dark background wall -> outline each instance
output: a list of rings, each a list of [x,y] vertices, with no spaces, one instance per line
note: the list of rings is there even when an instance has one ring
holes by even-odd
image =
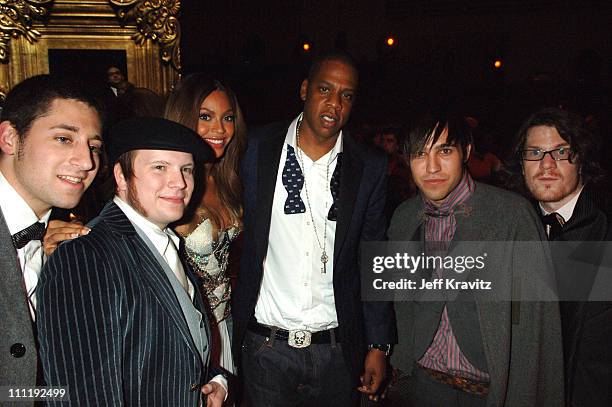
[[[609,112],[612,80],[612,2],[593,0],[491,0],[456,1],[448,0],[378,0],[224,1],[187,0],[182,2],[182,60],[185,73],[206,69],[230,79],[238,94],[250,125],[288,117],[299,111],[298,87],[311,58],[322,50],[345,48],[359,60],[362,76],[360,95],[352,120],[376,123],[405,122],[419,109],[445,100],[453,100],[480,118],[505,137],[513,132],[529,112],[541,105],[562,105],[579,110],[582,114]],[[394,35],[397,45],[391,50],[382,43],[387,35]],[[300,46],[305,39],[314,46],[308,55],[301,51]],[[502,69],[496,70],[492,65],[495,58],[502,61]]]

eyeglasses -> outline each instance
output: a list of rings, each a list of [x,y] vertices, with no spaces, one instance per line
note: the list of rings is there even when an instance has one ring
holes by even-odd
[[[550,154],[551,158],[556,161],[567,160],[573,160],[574,156],[574,152],[570,148],[566,147],[561,147],[553,150],[546,151],[539,149],[526,149],[521,151],[521,159],[528,161],[539,161],[543,160],[546,154]]]

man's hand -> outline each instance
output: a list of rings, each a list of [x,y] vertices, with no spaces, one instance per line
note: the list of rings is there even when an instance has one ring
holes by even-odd
[[[378,395],[376,394],[381,384],[384,380],[386,375],[386,353],[378,349],[373,348],[367,353],[364,365],[364,373],[361,378],[362,386],[358,387],[358,391],[369,395],[369,400],[378,401]]]
[[[49,221],[43,242],[43,247],[45,255],[49,257],[56,248],[57,248],[58,244],[65,240],[70,240],[80,236],[88,234],[90,230],[89,228],[77,222],[67,222],[59,220],[52,220]]]
[[[205,385],[201,389],[202,393],[207,396],[206,407],[221,407],[226,397],[226,391],[223,386],[218,383],[214,381],[211,381]]]

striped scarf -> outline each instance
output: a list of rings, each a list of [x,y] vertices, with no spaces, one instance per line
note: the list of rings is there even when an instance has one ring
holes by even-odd
[[[451,192],[440,206],[436,206],[430,201],[421,196],[423,204],[425,219],[425,240],[428,242],[441,242],[450,243],[454,236],[456,229],[456,221],[455,214],[456,208],[468,200],[475,190],[475,183],[467,171],[464,171],[463,177],[455,189]]]

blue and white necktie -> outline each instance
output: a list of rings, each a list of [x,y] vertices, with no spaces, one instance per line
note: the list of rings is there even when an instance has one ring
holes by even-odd
[[[301,191],[304,184],[304,177],[296,156],[294,148],[290,145],[287,145],[287,155],[282,174],[282,181],[283,185],[287,191],[287,196],[284,207],[284,213],[289,214],[304,213],[306,209],[303,201],[300,196]]]
[[[330,182],[330,189],[333,201],[328,214],[328,220],[333,221],[337,221],[337,204],[339,196],[340,185],[340,181],[342,158],[342,153],[338,153],[336,166]]]
[[[287,155],[282,174],[282,181],[283,185],[287,191],[287,196],[284,207],[284,214],[290,214],[305,213],[306,209],[300,194],[304,184],[304,177],[301,168],[298,163],[294,148],[291,145],[287,145]],[[337,221],[337,211],[340,186],[341,164],[342,153],[337,154],[337,161],[335,169],[330,181],[330,190],[333,201],[328,213],[328,220],[333,221]]]

